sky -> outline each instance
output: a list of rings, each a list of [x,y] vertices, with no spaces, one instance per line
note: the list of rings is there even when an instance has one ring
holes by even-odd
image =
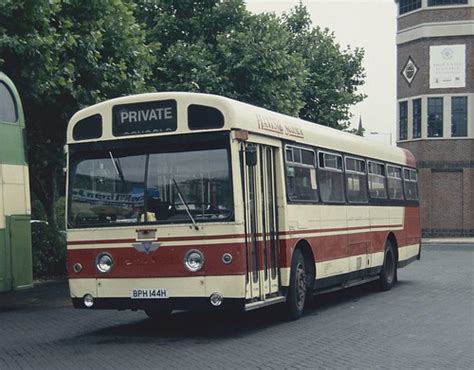
[[[365,85],[359,90],[368,96],[364,101],[352,107],[351,111],[353,115],[351,121],[352,127],[357,127],[360,115],[366,132],[365,136],[369,139],[388,144],[392,133],[392,144],[395,145],[396,115],[396,26],[397,8],[394,0],[303,0],[302,4],[306,5],[314,25],[329,29],[334,32],[336,40],[344,49],[349,45],[353,48],[360,47],[365,49],[364,69],[366,74]],[[298,4],[300,0],[247,0],[247,8],[254,13],[273,12],[279,15],[290,10],[294,6]],[[369,134],[377,131],[381,134]]]

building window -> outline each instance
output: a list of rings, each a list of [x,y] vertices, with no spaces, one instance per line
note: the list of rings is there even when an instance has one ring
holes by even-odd
[[[407,138],[407,132],[408,112],[408,105],[407,101],[405,101],[399,103],[399,139],[402,140],[406,140]]]
[[[422,2],[421,0],[400,0],[399,5],[399,15],[401,15],[414,10],[421,8]]]
[[[443,137],[443,97],[437,97],[435,98],[428,98],[428,137]]]
[[[468,2],[468,0],[428,0],[428,6],[434,6],[453,5],[458,5],[467,4]]]
[[[288,196],[290,201],[301,202],[317,202],[318,200],[316,176],[315,157],[314,151],[302,148],[287,146],[286,149],[286,172]]]
[[[421,136],[421,128],[422,114],[421,116],[422,108],[422,103],[421,99],[414,99],[412,103],[413,105],[413,138],[420,138]]]
[[[467,97],[452,97],[452,108],[451,133],[453,137],[463,137],[467,136]]]

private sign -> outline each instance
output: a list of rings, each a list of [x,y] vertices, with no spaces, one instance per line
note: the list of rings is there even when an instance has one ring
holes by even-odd
[[[175,131],[177,128],[177,105],[175,100],[165,100],[163,101],[154,101],[142,103],[138,103],[119,105],[113,107],[113,134],[116,136],[139,135]]]
[[[157,120],[168,119],[166,120],[172,119],[172,110],[170,106],[165,108],[161,108],[141,110],[124,110],[120,111],[120,117],[121,123],[131,123],[151,121]]]

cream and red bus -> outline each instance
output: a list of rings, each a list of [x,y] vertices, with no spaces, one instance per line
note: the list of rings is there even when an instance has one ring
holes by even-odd
[[[75,308],[144,310],[152,318],[164,318],[176,309],[233,309],[247,311],[273,304],[282,304],[290,318],[298,318],[313,295],[374,280],[386,291],[397,281],[397,270],[420,257],[420,228],[415,160],[407,150],[378,144],[360,137],[215,95],[170,92],[128,96],[106,101],[79,111],[70,120],[67,136],[68,180],[67,225],[69,282],[73,304]]]

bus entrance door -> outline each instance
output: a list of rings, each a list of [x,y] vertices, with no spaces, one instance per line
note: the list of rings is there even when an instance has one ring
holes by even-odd
[[[278,266],[278,240],[275,171],[275,148],[269,146],[250,144],[242,144],[241,154],[245,221],[245,236],[247,251],[247,302],[246,309],[249,310],[284,299],[280,294],[280,290]]]

